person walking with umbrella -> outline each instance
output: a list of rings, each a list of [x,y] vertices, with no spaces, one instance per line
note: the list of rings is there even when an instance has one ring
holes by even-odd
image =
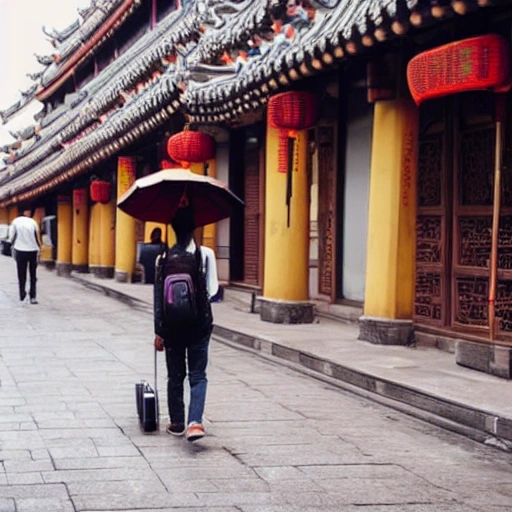
[[[209,299],[216,295],[219,287],[214,252],[197,245],[194,239],[195,225],[191,206],[180,207],[170,223],[176,235],[176,244],[170,250],[168,255],[163,254],[157,265],[157,275],[154,288],[155,347],[157,351],[165,350],[168,375],[167,393],[170,422],[165,428],[169,434],[179,436],[186,435],[187,440],[194,441],[202,438],[205,434],[203,422],[207,385],[208,348],[213,325],[213,318]],[[170,287],[166,290],[167,277],[173,274],[177,276],[192,275],[193,300],[196,311],[195,317],[189,322],[184,318],[184,314],[177,312],[166,315],[166,299],[170,293]],[[185,415],[184,390],[184,380],[188,374],[190,388],[190,399],[187,422]],[[171,301],[176,310],[179,306],[175,298]],[[184,293],[180,287],[178,295],[181,299]],[[192,270],[186,270],[187,264]]]
[[[208,362],[208,350],[213,321],[210,299],[218,294],[219,287],[214,251],[206,247],[201,247],[194,241],[194,230],[229,217],[243,206],[243,201],[230,191],[225,183],[208,176],[196,174],[184,169],[166,169],[137,179],[118,201],[118,207],[127,214],[146,222],[170,223],[176,234],[177,243],[169,251],[165,243],[164,251],[157,261],[156,276],[154,288],[154,346],[157,351],[165,350],[168,375],[168,402],[170,421],[166,428],[167,433],[174,435],[185,435],[190,442],[205,436],[203,421],[207,384],[206,370]],[[187,370],[191,392],[187,418],[185,417],[184,386]]]

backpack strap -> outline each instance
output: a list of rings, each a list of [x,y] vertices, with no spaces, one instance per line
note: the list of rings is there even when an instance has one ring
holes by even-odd
[[[201,250],[196,238],[195,233],[193,234],[192,240],[194,241],[195,247],[195,252],[194,250],[196,260],[197,268],[199,273],[203,272],[203,264]]]

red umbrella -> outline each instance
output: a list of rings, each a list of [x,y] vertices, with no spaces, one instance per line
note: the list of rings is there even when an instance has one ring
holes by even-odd
[[[136,180],[133,184],[118,201],[118,207],[126,213],[140,220],[163,223],[169,223],[180,206],[190,205],[194,212],[195,227],[199,227],[216,222],[230,216],[238,206],[243,206],[243,202],[227,188],[226,184],[211,177],[195,174],[188,170],[182,169],[166,169]]]

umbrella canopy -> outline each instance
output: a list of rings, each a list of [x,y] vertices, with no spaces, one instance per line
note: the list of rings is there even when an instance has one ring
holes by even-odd
[[[226,184],[211,177],[196,174],[184,169],[165,169],[136,180],[133,184],[118,201],[118,207],[126,213],[140,220],[163,223],[169,223],[176,213],[179,206],[189,204],[193,209],[195,226],[199,227],[216,222],[230,216],[236,208],[243,205],[242,201],[228,189]]]

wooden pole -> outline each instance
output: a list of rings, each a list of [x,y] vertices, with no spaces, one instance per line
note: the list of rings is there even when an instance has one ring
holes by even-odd
[[[499,227],[501,199],[501,171],[502,159],[503,125],[505,110],[505,94],[496,94],[496,133],[495,156],[494,189],[493,208],[490,268],[489,307],[489,336],[491,341],[495,340],[496,322],[496,310],[495,306],[497,282],[498,258]]]

